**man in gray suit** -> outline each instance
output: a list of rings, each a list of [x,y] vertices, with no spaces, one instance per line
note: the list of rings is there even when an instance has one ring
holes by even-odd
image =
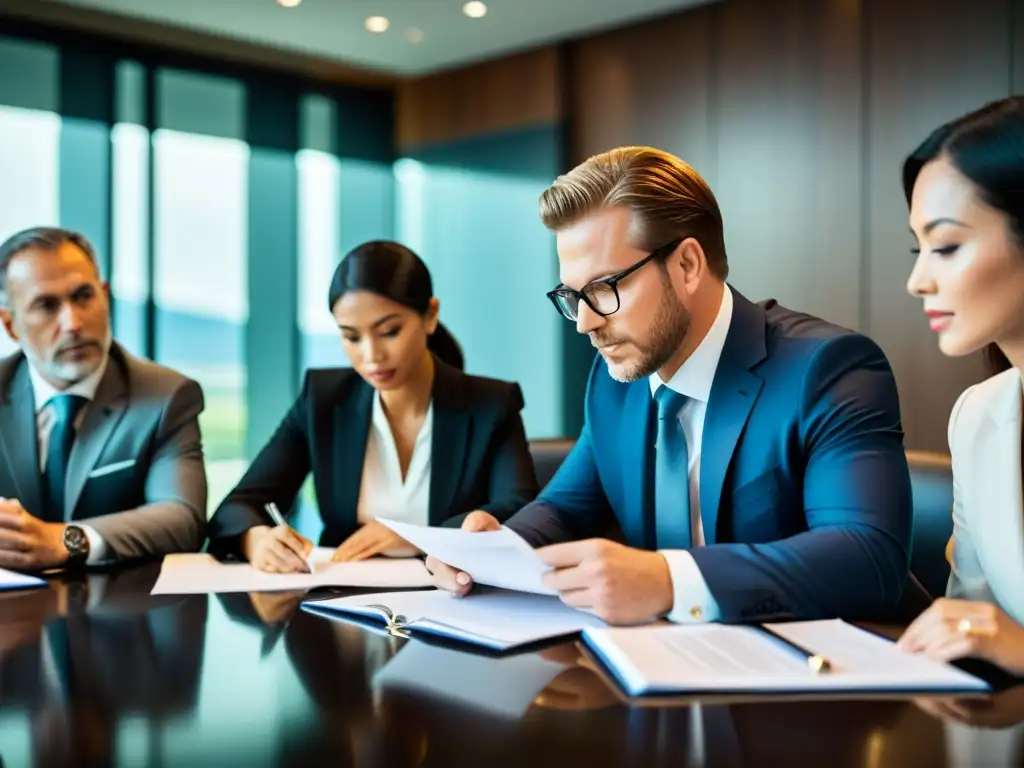
[[[0,320],[21,351],[0,362],[0,567],[35,570],[81,564],[89,565],[199,549],[205,539],[207,488],[198,418],[204,404],[200,385],[174,371],[133,356],[112,341],[108,289],[101,280],[93,247],[82,235],[55,227],[24,230],[0,245]]]

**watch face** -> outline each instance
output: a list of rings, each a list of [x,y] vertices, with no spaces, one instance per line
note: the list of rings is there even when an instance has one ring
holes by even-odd
[[[83,529],[77,526],[66,526],[64,534],[64,543],[69,552],[73,555],[87,554],[89,549],[88,540]]]

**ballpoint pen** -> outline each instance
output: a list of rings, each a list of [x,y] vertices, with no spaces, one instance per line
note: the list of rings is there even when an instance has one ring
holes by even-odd
[[[268,514],[271,518],[275,526],[286,526],[287,523],[274,502],[267,502],[264,507]],[[306,556],[302,556],[309,573],[313,573],[313,567]]]
[[[808,649],[775,631],[765,625],[759,625],[760,629],[782,643],[803,656],[806,660],[809,670],[814,674],[822,674],[830,672],[832,668],[831,662],[825,657],[813,651]]]
[[[287,525],[287,524],[284,518],[281,514],[275,502],[269,502],[265,504],[265,509],[273,521],[274,525],[279,526]]]

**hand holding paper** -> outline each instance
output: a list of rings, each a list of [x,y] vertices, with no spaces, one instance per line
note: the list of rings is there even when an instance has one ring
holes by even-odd
[[[470,575],[428,554],[425,563],[427,569],[431,574],[435,586],[457,596],[465,596],[472,589],[473,581]],[[478,510],[468,514],[462,523],[461,530],[471,532],[479,532],[500,530],[501,526],[500,522],[488,513]]]
[[[537,556],[554,569],[543,576],[544,585],[556,591],[567,605],[587,611],[612,624],[636,624],[651,621],[670,612],[674,605],[673,585],[667,561],[661,554],[628,547],[606,539],[590,539],[552,545],[536,550]]]
[[[506,528],[473,532],[469,530],[423,527],[382,519],[378,521],[433,558],[427,568],[441,570],[439,566],[443,564],[468,575],[472,581],[479,584],[539,594],[556,595],[557,591],[545,585],[542,580],[543,574],[550,569],[533,548],[514,532]],[[457,591],[464,595],[470,584],[458,584],[464,588]],[[441,572],[451,581],[450,572]]]

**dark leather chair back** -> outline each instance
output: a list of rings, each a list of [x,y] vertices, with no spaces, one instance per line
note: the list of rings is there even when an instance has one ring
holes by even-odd
[[[945,555],[947,544],[952,534],[952,473],[950,457],[946,454],[907,450],[912,485],[914,517],[913,546],[910,569],[920,583],[933,598],[944,595],[950,571]]]
[[[549,482],[564,460],[575,443],[575,439],[561,438],[534,440],[530,442],[530,450],[533,460],[536,475],[539,486],[543,489]]]
[[[907,451],[912,486],[914,527],[913,536],[913,548],[910,570],[932,598],[945,594],[949,573],[949,566],[945,556],[946,545],[952,534],[952,472],[949,455],[917,451]],[[575,443],[572,439],[532,440],[530,447],[539,484],[542,489],[551,479]]]

